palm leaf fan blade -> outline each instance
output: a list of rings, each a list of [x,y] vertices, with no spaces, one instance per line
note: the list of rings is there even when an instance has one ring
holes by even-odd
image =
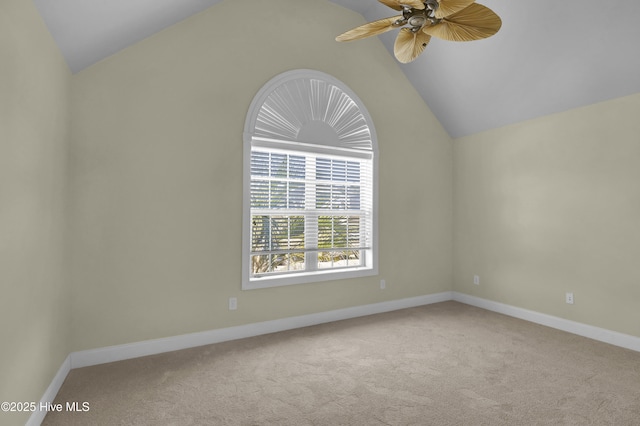
[[[397,37],[394,46],[394,54],[400,63],[407,63],[412,61],[418,57],[424,50],[428,44],[431,38],[431,36],[420,31],[414,32],[407,28],[402,28]]]
[[[434,14],[436,18],[440,19],[456,13],[464,9],[469,6],[475,2],[475,0],[440,0],[438,9],[436,10]]]
[[[403,17],[401,16],[395,16],[371,22],[352,29],[336,37],[336,41],[342,42],[356,40],[376,35],[381,34],[395,28],[394,23]]]
[[[379,2],[395,10],[403,10],[403,6],[405,5],[415,9],[421,10],[426,8],[424,4],[421,0],[379,0]]]
[[[461,11],[447,17],[443,19],[437,24],[425,27],[423,30],[426,34],[449,41],[468,41],[481,39],[489,37],[498,32],[502,23],[500,17],[487,7],[476,3],[474,3]]]

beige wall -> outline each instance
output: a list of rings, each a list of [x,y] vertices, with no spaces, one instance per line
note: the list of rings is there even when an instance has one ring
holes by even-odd
[[[454,142],[454,289],[461,292],[640,337],[640,262],[640,93],[459,139]],[[565,305],[565,292],[574,292],[575,305]],[[481,285],[473,286],[473,274],[481,275]]]
[[[0,128],[0,319],[5,326],[0,330],[0,400],[38,400],[69,352],[452,290],[634,335],[640,336],[637,308],[640,292],[634,268],[640,253],[640,143],[640,94],[525,122],[456,140],[453,144],[381,43],[374,38],[347,45],[333,42],[335,35],[364,22],[362,16],[327,1],[303,0],[248,1],[255,13],[242,19],[247,30],[238,29],[235,1],[225,1],[71,77],[31,2],[5,0],[0,5]],[[249,104],[261,86],[278,73],[297,68],[312,68],[329,73],[347,84],[365,103],[375,123],[380,149],[380,276],[357,279],[241,292],[242,130]],[[66,234],[70,242],[69,286],[65,274]],[[227,310],[229,296],[238,296],[239,310]],[[573,307],[563,303],[567,290],[576,294]],[[20,424],[26,416],[1,417]],[[472,285],[473,274],[481,275],[481,286]],[[388,289],[380,291],[379,280],[385,278]]]
[[[395,61],[376,38],[353,44],[337,44],[334,36],[365,21],[360,15],[329,2],[312,0],[252,0],[244,5],[253,11],[236,22],[237,2],[225,1],[74,75],[72,86],[72,153],[73,290],[71,294],[73,310],[72,347],[74,351],[248,323],[451,290],[452,158],[451,140],[406,79]],[[258,90],[274,75],[295,68],[310,68],[329,73],[344,82],[362,99],[374,121],[380,146],[380,277],[248,291],[241,291],[242,135],[247,109]],[[238,311],[227,310],[229,296],[238,296]],[[387,281],[387,290],[378,289],[381,277]]]
[[[66,163],[69,122],[69,95],[70,73],[32,2],[21,0],[3,0],[0,6],[0,324],[0,401],[39,401],[69,351],[68,342],[69,318],[67,282],[64,275],[64,209],[66,193]],[[30,413],[9,414],[0,412],[0,424],[24,424]]]

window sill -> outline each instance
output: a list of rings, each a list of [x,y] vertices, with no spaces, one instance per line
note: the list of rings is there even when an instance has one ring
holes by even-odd
[[[257,278],[252,278],[247,282],[243,280],[242,287],[243,290],[251,290],[290,285],[311,283],[338,280],[355,278],[376,275],[378,274],[377,268],[371,267],[357,267],[338,271],[334,270],[294,273],[278,276],[268,276]]]

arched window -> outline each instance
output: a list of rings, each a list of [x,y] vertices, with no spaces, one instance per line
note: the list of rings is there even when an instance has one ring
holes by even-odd
[[[348,87],[330,75],[312,70],[293,70],[275,77],[262,88],[252,102],[245,122],[244,143],[243,266],[243,289],[247,289],[348,278],[377,274],[377,141],[371,118],[360,100]]]

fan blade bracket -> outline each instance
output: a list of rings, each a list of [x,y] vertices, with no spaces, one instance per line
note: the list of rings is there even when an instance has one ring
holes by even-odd
[[[399,19],[392,24],[393,26],[397,28],[403,26],[407,24],[407,22],[408,22],[406,18],[402,17],[403,18]]]

